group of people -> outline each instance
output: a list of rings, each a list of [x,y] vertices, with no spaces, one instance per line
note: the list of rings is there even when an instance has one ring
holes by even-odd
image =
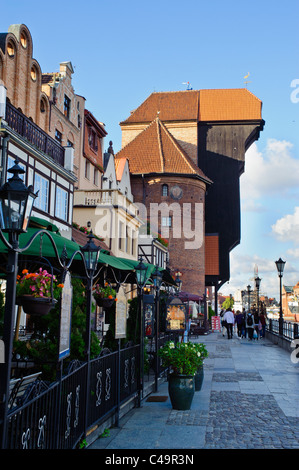
[[[228,339],[231,339],[235,329],[235,332],[239,338],[244,338],[248,337],[249,340],[264,338],[265,336],[265,330],[267,321],[265,312],[263,310],[259,312],[255,309],[250,310],[246,313],[244,308],[243,312],[237,311],[236,314],[229,308],[225,310],[227,311],[222,310],[220,314],[222,331],[223,337],[225,334],[225,328],[226,330]]]

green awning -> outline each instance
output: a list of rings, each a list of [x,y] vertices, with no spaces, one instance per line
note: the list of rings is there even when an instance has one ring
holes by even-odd
[[[23,255],[32,256],[42,256],[48,258],[52,258],[56,257],[55,249],[54,249],[51,241],[47,234],[42,234],[42,240],[41,236],[37,236],[32,243],[29,248],[22,253]],[[62,253],[65,247],[67,253],[69,259],[74,252],[80,249],[80,246],[76,243],[62,236],[58,233],[53,232],[49,232],[49,234],[52,238],[57,248],[58,253],[61,258]],[[19,245],[21,249],[25,247],[29,242],[32,236],[41,229],[29,227],[26,233],[20,234],[19,239]],[[0,243],[0,253],[7,253],[7,248],[1,240]],[[8,235],[4,234],[5,237],[8,241]]]
[[[49,236],[54,240],[60,260],[66,249],[67,260],[69,260],[75,252],[80,250],[80,245],[73,241],[62,236],[59,231],[58,227],[50,222],[38,217],[30,217],[29,227],[26,232],[19,235],[19,245],[21,249],[27,245],[33,236],[38,231],[42,229],[48,232],[37,236],[28,248],[19,257],[33,257],[37,258],[41,256],[50,259],[53,266],[57,257],[54,248]],[[125,278],[128,283],[136,283],[136,275],[135,270],[140,261],[116,257],[108,254],[102,249],[99,256],[99,264],[107,266],[117,274],[117,278],[123,283]],[[75,269],[77,273],[83,269],[81,255],[77,254],[70,269]],[[175,282],[167,270],[159,268],[163,275],[163,281],[169,284],[175,285]],[[147,267],[147,279],[149,279],[156,268],[154,264],[144,263]],[[8,250],[4,243],[0,239],[0,253],[6,254]],[[8,234],[4,234],[5,237],[8,241]]]

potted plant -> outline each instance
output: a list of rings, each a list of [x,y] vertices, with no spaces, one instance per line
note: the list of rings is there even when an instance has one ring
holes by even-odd
[[[96,284],[93,291],[93,295],[96,301],[97,305],[103,307],[107,308],[111,307],[116,300],[116,291],[107,283],[106,282],[104,287],[103,287],[98,284]]]
[[[208,353],[206,347],[203,343],[194,343],[195,346],[197,350],[200,354],[200,364],[195,374],[195,391],[200,391],[201,389],[204,377],[204,366],[203,368],[205,358],[208,357]]]
[[[169,385],[168,390],[173,409],[180,410],[188,410],[190,409],[195,390],[194,383],[194,376],[200,365],[201,361],[201,354],[193,342],[180,343],[176,343],[169,341],[157,352],[162,359],[163,366],[170,368],[170,373],[168,379]]]
[[[39,268],[38,272],[31,273],[26,269],[22,270],[22,275],[17,275],[16,296],[16,303],[22,306],[25,313],[33,315],[46,315],[55,305],[61,294],[62,289],[64,285],[58,282],[56,276],[51,274],[46,270]]]

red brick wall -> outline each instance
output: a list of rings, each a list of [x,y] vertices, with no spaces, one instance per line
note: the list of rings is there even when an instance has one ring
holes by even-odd
[[[195,217],[195,203],[204,211],[205,185],[197,179],[185,177],[158,175],[153,176],[145,175],[144,179],[140,176],[136,176],[132,175],[132,191],[135,202],[144,204],[147,209],[147,215],[150,216],[150,209],[152,203],[160,204],[164,202],[169,206],[176,203],[181,209],[181,238],[173,237],[173,229],[169,230],[169,263],[172,274],[179,270],[182,274],[182,290],[196,294],[203,294],[205,285],[205,254],[204,231],[204,212],[203,214],[203,220],[200,226],[200,232],[195,235],[203,241],[199,248],[186,249],[186,243],[193,239],[186,239],[183,223],[187,206],[184,208],[183,204],[190,204],[191,212],[191,230],[194,230],[195,226],[194,215]],[[179,199],[174,199],[170,194],[168,196],[162,196],[162,184],[168,184],[169,194],[172,188],[176,186],[180,187],[182,191],[182,197]],[[175,224],[178,218],[174,216],[173,223]]]

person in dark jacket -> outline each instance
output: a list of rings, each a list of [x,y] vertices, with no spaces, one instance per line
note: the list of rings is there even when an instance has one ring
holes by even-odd
[[[237,326],[237,333],[239,338],[241,338],[242,332],[243,318],[243,314],[238,310],[236,313],[235,322]]]
[[[266,319],[264,312],[262,312],[260,316],[261,329],[260,330],[260,336],[261,338],[265,338]]]
[[[247,333],[248,331],[248,336],[249,340],[251,340],[253,339],[254,323],[254,319],[253,314],[249,311],[247,315],[246,325]]]

